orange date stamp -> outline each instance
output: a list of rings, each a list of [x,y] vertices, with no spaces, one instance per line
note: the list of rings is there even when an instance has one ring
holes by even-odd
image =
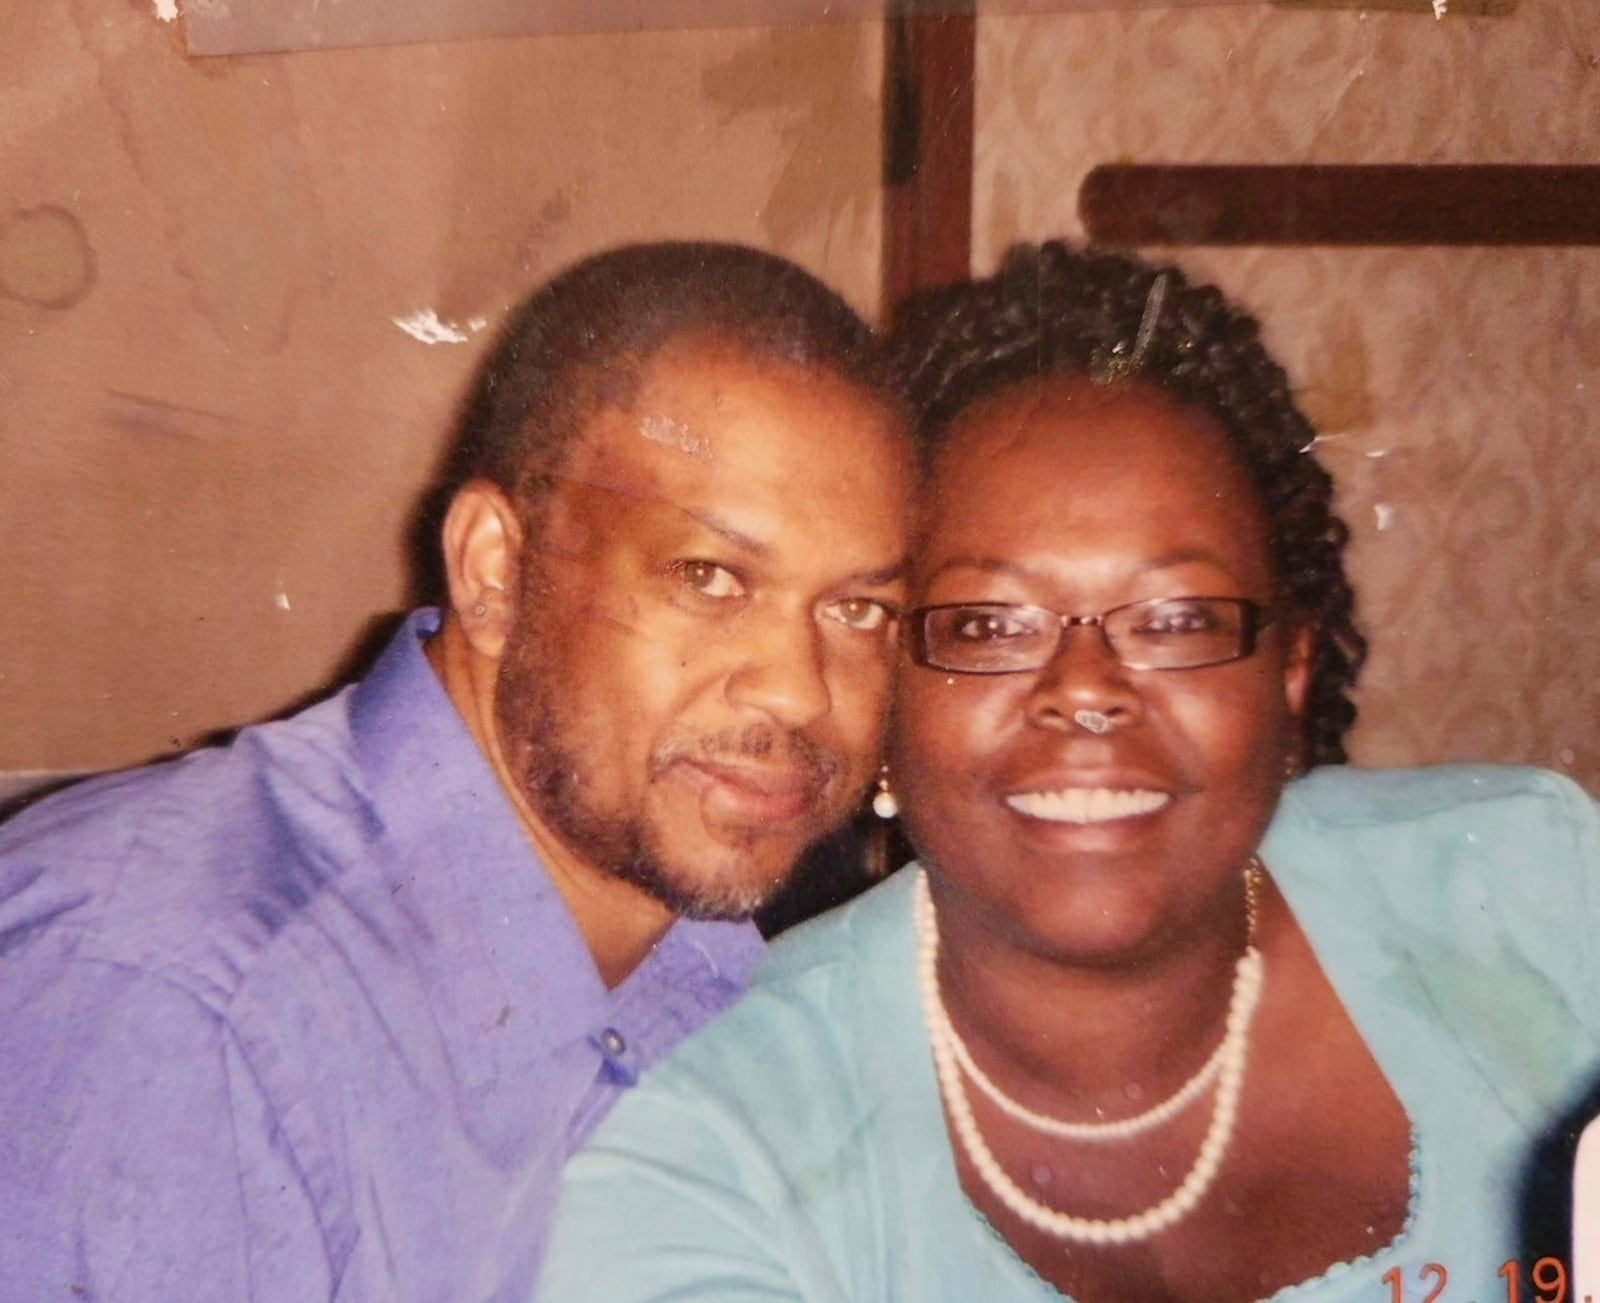
[[[1540,1257],[1526,1272],[1519,1261],[1512,1259],[1502,1264],[1496,1275],[1504,1282],[1504,1303],[1596,1303],[1588,1294],[1581,1299],[1569,1298],[1569,1273],[1565,1263],[1557,1257]],[[1445,1294],[1450,1278],[1446,1267],[1438,1263],[1427,1263],[1419,1272],[1425,1289],[1407,1294],[1404,1272],[1399,1267],[1386,1272],[1382,1279],[1390,1288],[1390,1303],[1448,1303]],[[1471,1303],[1499,1303],[1488,1299]]]

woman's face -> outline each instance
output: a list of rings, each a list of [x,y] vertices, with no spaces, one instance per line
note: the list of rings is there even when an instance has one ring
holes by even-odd
[[[960,674],[911,664],[901,679],[891,765],[910,833],[944,897],[964,906],[969,917],[1028,950],[1102,965],[1152,957],[1182,945],[1198,922],[1238,903],[1236,875],[1257,846],[1277,800],[1306,684],[1309,634],[1278,618],[1262,631],[1253,656],[1203,668],[1133,670],[1114,659],[1097,627],[1075,626],[1045,669],[997,675]],[[1151,599],[1191,596],[1238,597],[1269,605],[1274,591],[1264,510],[1246,473],[1212,419],[1153,390],[1056,381],[1014,388],[968,410],[955,425],[936,465],[914,577],[914,604],[1018,603],[1084,616]],[[1091,732],[1073,716],[1098,711],[1113,727]]]

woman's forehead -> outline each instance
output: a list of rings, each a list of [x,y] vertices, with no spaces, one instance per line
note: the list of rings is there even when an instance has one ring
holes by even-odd
[[[1029,382],[988,397],[968,408],[953,424],[934,465],[935,480],[964,482],[977,471],[990,470],[998,483],[1025,475],[1040,491],[1087,494],[1131,481],[1127,487],[1138,490],[1141,477],[1177,479],[1199,475],[1211,491],[1253,490],[1250,477],[1225,431],[1209,413],[1196,406],[1183,404],[1157,388],[1132,384],[1106,386],[1072,380]]]
[[[1093,551],[1097,546],[1156,557],[1193,549],[1254,554],[1266,563],[1267,531],[1264,506],[1250,476],[1221,427],[1204,410],[1182,405],[1149,386],[1054,382],[1022,385],[973,406],[954,423],[936,462],[923,529],[924,548],[971,547],[981,538],[989,549]]]

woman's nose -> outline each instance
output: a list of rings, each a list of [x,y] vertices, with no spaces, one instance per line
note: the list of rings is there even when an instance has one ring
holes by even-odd
[[[1037,673],[1025,706],[1029,720],[1046,727],[1081,727],[1077,717],[1087,714],[1102,722],[1090,731],[1101,732],[1132,721],[1140,711],[1140,699],[1133,675],[1139,672],[1127,669],[1113,652],[1099,622],[1080,621],[1064,626],[1054,657]]]

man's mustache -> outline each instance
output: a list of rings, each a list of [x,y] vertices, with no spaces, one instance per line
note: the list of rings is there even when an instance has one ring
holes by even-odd
[[[754,762],[798,770],[804,774],[808,785],[820,791],[845,770],[845,762],[837,753],[821,746],[801,732],[783,729],[769,724],[756,723],[668,743],[656,753],[652,767],[658,773],[680,761],[717,762]]]

